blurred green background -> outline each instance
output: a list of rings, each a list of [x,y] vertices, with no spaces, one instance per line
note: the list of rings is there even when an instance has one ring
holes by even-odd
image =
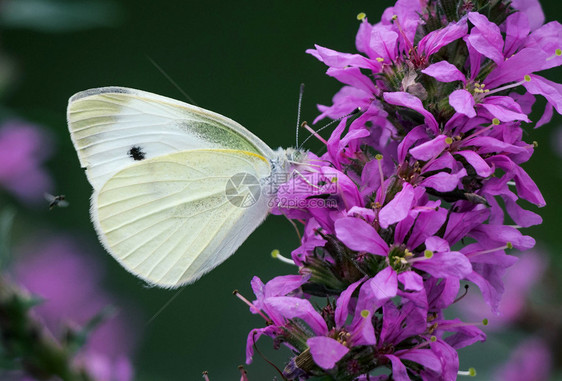
[[[71,207],[51,212],[23,209],[18,216],[14,241],[25,240],[44,228],[70,232],[106,266],[105,286],[130,303],[137,316],[138,348],[134,361],[138,380],[196,380],[207,369],[213,381],[239,379],[237,366],[244,363],[246,336],[252,328],[263,326],[263,321],[232,295],[234,288],[253,300],[249,283],[254,274],[266,281],[277,275],[294,273],[295,269],[272,259],[269,252],[276,248],[287,256],[299,244],[294,230],[283,217],[271,216],[226,263],[179,293],[147,287],[120,267],[101,247],[89,219],[89,200],[91,189],[81,168],[67,132],[65,117],[67,101],[72,94],[88,88],[112,85],[132,87],[183,100],[183,95],[151,64],[151,58],[200,106],[223,114],[241,123],[273,147],[294,145],[299,83],[306,83],[301,119],[311,121],[317,115],[316,104],[330,104],[332,96],[341,86],[334,80],[324,75],[326,67],[304,52],[316,43],[340,51],[355,52],[354,41],[358,24],[356,14],[364,11],[373,23],[392,1],[254,1],[140,1],[136,0],[74,1],[13,0],[0,3],[1,38],[0,49],[11,65],[10,84],[2,91],[1,117],[16,115],[48,128],[55,138],[56,151],[47,166],[56,179],[56,192],[67,195]],[[536,131],[529,129],[525,141],[539,141],[535,156],[524,167],[537,183],[549,205],[539,212],[544,217],[544,225],[526,230],[540,242],[541,248],[554,255],[552,264],[562,271],[562,261],[556,249],[562,246],[560,187],[562,168],[552,144],[562,122],[562,118],[556,114],[551,123]],[[488,344],[477,344],[461,358],[461,369],[475,366],[485,374],[486,367],[508,356],[498,352],[494,361],[481,350]],[[277,372],[256,354],[253,364],[247,368],[252,381],[271,380]],[[269,338],[259,342],[261,351],[282,369],[288,351],[272,351]],[[541,1],[548,21],[562,19],[560,0]],[[556,69],[545,76],[562,83],[562,71]],[[176,294],[175,298],[155,319],[150,319]],[[307,147],[315,151],[319,146],[314,142]]]

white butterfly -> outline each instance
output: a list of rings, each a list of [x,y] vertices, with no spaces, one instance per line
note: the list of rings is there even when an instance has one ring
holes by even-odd
[[[275,151],[241,125],[219,114],[169,98],[138,90],[119,87],[104,87],[80,92],[70,98],[68,108],[68,127],[81,164],[94,190],[91,201],[91,217],[99,237],[108,252],[129,271],[151,284],[171,288],[191,283],[227,259],[262,222],[270,210],[269,205],[281,174],[289,173],[292,163],[302,153],[291,149]],[[273,185],[273,192],[262,192],[262,188],[268,183]]]

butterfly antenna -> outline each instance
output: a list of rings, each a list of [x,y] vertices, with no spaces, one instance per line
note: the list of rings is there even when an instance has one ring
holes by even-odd
[[[149,319],[145,325],[145,327],[151,324],[164,310],[166,308],[175,300],[186,287],[183,287],[176,292],[159,310]]]
[[[321,129],[316,130],[316,134],[337,122],[338,122],[347,117],[362,112],[361,108],[356,108],[356,109],[349,113],[340,117],[339,118],[332,121],[320,128]],[[312,134],[306,138],[301,144],[301,147],[311,138],[315,135],[313,134]]]
[[[152,63],[159,72],[174,86],[188,101],[190,103],[196,106],[198,106],[196,102],[174,81],[153,59],[151,57],[147,55],[148,60]]]
[[[302,100],[304,92],[304,83],[302,83],[301,82],[299,91],[298,108],[297,113],[296,134],[296,143],[295,147],[299,147],[299,130],[300,124],[301,108]]]

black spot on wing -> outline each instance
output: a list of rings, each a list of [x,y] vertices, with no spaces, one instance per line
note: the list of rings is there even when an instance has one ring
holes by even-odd
[[[133,146],[127,153],[129,157],[130,157],[136,161],[139,161],[145,159],[146,154],[142,150],[140,146]]]

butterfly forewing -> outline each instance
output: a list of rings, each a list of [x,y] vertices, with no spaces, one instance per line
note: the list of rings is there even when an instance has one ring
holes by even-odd
[[[172,153],[194,149],[231,149],[251,152],[268,158],[272,157],[272,151],[267,145],[236,122],[221,115],[169,98],[137,90],[119,87],[106,87],[83,91],[70,98],[68,109],[68,119],[69,129],[82,166],[86,168],[87,176],[94,189],[98,190],[114,174],[135,162]]]

